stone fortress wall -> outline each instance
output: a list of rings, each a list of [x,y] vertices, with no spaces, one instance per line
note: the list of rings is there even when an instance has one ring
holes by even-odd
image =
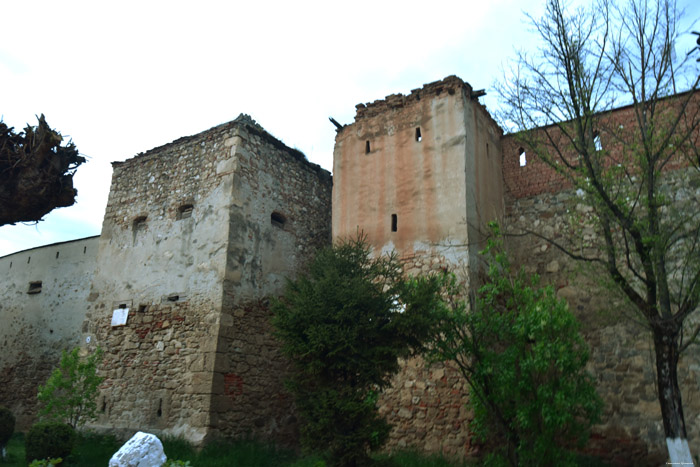
[[[478,258],[486,222],[496,218],[509,225],[526,224],[557,232],[567,209],[578,209],[574,194],[533,156],[520,168],[516,143],[503,133],[477,99],[480,94],[459,78],[449,77],[405,95],[393,95],[373,103],[358,105],[355,122],[338,130],[332,176],[274,138],[246,116],[191,137],[184,138],[114,166],[114,174],[101,237],[76,242],[93,242],[92,263],[77,263],[84,273],[71,311],[49,302],[44,312],[85,322],[67,334],[86,349],[99,345],[106,350],[97,428],[127,431],[143,429],[183,436],[197,443],[218,436],[252,436],[288,445],[297,438],[292,401],[281,384],[289,367],[270,331],[268,297],[281,294],[285,276],[294,277],[318,248],[337,238],[363,231],[377,252],[397,250],[409,275],[453,268],[467,286],[480,274]],[[508,244],[520,263],[556,287],[582,321],[592,353],[590,368],[606,401],[604,421],[597,429],[591,447],[624,459],[643,459],[665,449],[655,393],[650,339],[627,322],[619,323],[601,313],[611,302],[566,259],[543,243],[528,237]],[[395,425],[388,448],[408,446],[466,456],[475,450],[470,441],[465,383],[449,365],[426,366],[422,359],[411,359],[380,400],[380,411]],[[25,302],[39,296],[25,293],[39,268],[27,276],[13,277],[15,293],[5,295],[14,308],[3,307],[0,340],[28,354],[8,382],[35,385],[42,354],[45,374],[56,361],[56,350],[44,343],[31,353],[28,339],[10,340],[23,325]],[[683,387],[691,449],[700,435],[698,355],[682,361]],[[698,199],[698,178],[686,170],[668,181],[676,192]],[[0,258],[0,269],[24,260],[30,251],[53,255],[53,245]],[[111,327],[112,313],[118,308],[129,308],[127,326]],[[29,422],[34,408],[29,400],[16,402]],[[2,356],[0,366],[11,367],[14,361]],[[80,274],[66,266],[65,276]]]
[[[267,297],[281,294],[285,277],[294,277],[317,248],[330,242],[330,175],[271,136],[251,119],[243,115],[232,122],[155,149],[114,166],[114,173],[100,243],[97,266],[88,301],[86,338],[93,335],[90,347],[100,346],[107,351],[102,373],[107,378],[101,390],[101,415],[95,427],[124,430],[155,429],[199,443],[216,434],[232,436],[256,435],[284,443],[294,437],[288,399],[281,383],[287,367],[269,333]],[[129,308],[127,326],[111,326],[113,309]]]
[[[589,371],[594,375],[598,391],[605,403],[602,422],[595,427],[588,450],[624,465],[631,459],[645,459],[651,466],[666,462],[666,445],[656,383],[654,348],[651,332],[641,324],[644,320],[615,287],[604,283],[608,272],[575,261],[542,239],[531,235],[509,237],[507,247],[517,263],[522,265],[526,272],[539,275],[543,283],[554,286],[558,296],[565,299],[580,322],[582,331],[590,349]],[[506,215],[502,222],[508,231],[518,233],[525,229],[535,231],[576,252],[602,251],[603,243],[591,225],[581,228],[573,246],[566,234],[573,220],[595,215],[591,207],[584,204],[570,183],[548,166],[530,149],[521,147],[515,134],[503,137],[503,174],[505,189]],[[687,349],[680,359],[678,372],[691,451],[697,452],[700,448],[700,354],[696,345]],[[661,177],[661,189],[683,212],[693,212],[700,203],[700,173],[678,156],[669,161]],[[635,126],[626,123],[635,118],[633,107],[627,106],[603,116],[598,123],[601,148],[608,151],[623,164],[625,158],[616,142]],[[695,93],[690,102],[690,107],[699,105],[700,95]],[[691,325],[700,320],[697,316],[687,323],[686,337],[690,333]],[[553,139],[560,137],[556,130],[549,129]],[[700,134],[692,138],[696,147],[700,141]],[[671,99],[662,105],[675,105],[677,101]],[[524,150],[526,160],[520,160]]]
[[[64,349],[70,349],[80,345],[87,300],[96,262],[99,236],[80,239],[22,251],[0,258],[0,273],[2,280],[0,310],[0,403],[11,409],[20,428],[28,428],[34,419],[37,409],[36,397],[38,385],[45,383]]]
[[[415,90],[406,96],[399,94],[358,107],[355,122],[338,130],[334,153],[333,238],[355,235],[358,229],[365,233],[375,252],[397,251],[408,274],[430,273],[445,268],[456,271],[467,288],[473,273],[478,271],[476,255],[482,242],[482,227],[487,221],[504,215],[500,152],[501,130],[478,101],[471,87],[457,77],[450,77]],[[468,426],[469,413],[466,404],[467,385],[457,371],[449,365],[440,364],[429,368],[421,358],[414,358],[404,364],[392,388],[385,391],[379,402],[381,412],[394,427],[388,444],[393,447],[411,446],[428,451],[464,455],[472,451]]]

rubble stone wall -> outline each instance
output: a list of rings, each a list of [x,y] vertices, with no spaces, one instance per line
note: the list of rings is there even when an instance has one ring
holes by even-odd
[[[559,296],[566,299],[582,326],[582,331],[590,350],[589,370],[595,377],[598,392],[605,402],[601,425],[596,426],[587,450],[623,464],[632,459],[665,462],[666,445],[657,393],[653,341],[650,332],[638,323],[644,321],[613,286],[603,283],[608,273],[579,264],[544,241],[533,236],[510,237],[506,246],[514,256],[515,264],[521,264],[527,272],[539,274],[543,283],[554,286]],[[571,217],[590,214],[592,208],[583,204],[572,189],[555,193],[543,193],[536,196],[509,199],[506,227],[510,232],[525,227],[567,245]],[[700,355],[692,345],[681,357],[678,371],[691,450],[700,437]],[[700,175],[693,169],[680,169],[664,173],[664,189],[680,203],[697,206],[700,201]],[[594,245],[598,234],[591,228],[583,228],[577,238],[578,245]]]
[[[318,249],[330,245],[332,179],[328,172],[306,161],[301,153],[278,143],[250,119],[239,125],[234,138],[235,156],[235,175],[232,202],[229,208],[228,244],[221,320],[214,373],[212,425],[220,437],[252,437],[291,446],[298,440],[297,426],[291,397],[284,388],[284,380],[288,373],[290,364],[282,355],[272,333],[269,297],[279,297],[283,293],[287,278],[293,279],[302,271]]]
[[[229,213],[235,175],[231,167],[235,121],[154,149],[124,162],[113,164],[114,172],[101,236],[96,270],[88,303],[87,334],[93,336],[91,347],[99,345],[106,351],[101,372],[106,378],[101,393],[101,415],[95,427],[124,430],[159,430],[199,443],[209,434],[212,384],[226,265]],[[111,322],[114,309],[129,308],[129,317],[125,326],[113,327]]]

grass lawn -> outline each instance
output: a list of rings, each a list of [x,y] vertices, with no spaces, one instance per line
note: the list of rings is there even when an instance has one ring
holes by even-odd
[[[194,467],[324,467],[320,457],[299,457],[290,451],[280,450],[252,441],[238,441],[233,443],[209,445],[199,452],[182,439],[163,438],[164,450],[169,459],[187,461]],[[107,466],[110,458],[123,443],[118,441],[114,437],[90,434],[80,434],[74,452],[60,465],[68,467],[94,467]],[[376,457],[379,467],[472,467],[479,464],[452,462],[437,454],[431,456],[408,451],[389,454],[381,454]],[[25,456],[24,437],[23,433],[15,433],[9,442],[7,448],[7,457],[5,461],[0,460],[0,467],[26,467]],[[581,457],[579,465],[589,467],[607,465],[596,459]]]
[[[185,441],[178,439],[163,438],[164,450],[169,459],[188,461],[192,467],[323,467],[320,457],[299,457],[291,451],[279,450],[253,441],[240,441],[230,444],[212,444],[198,452]],[[61,465],[68,467],[92,467],[107,466],[110,458],[123,443],[110,436],[87,434],[80,434],[74,451]],[[410,452],[403,452],[395,454],[378,456],[379,464],[384,467],[463,467],[469,464],[452,463],[439,456],[427,456]],[[7,457],[4,462],[0,459],[0,467],[26,467],[24,437],[23,433],[15,433],[9,442],[7,448]]]

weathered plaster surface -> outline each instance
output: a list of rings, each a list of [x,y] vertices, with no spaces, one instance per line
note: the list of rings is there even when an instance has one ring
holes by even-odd
[[[408,274],[425,274],[447,268],[455,270],[467,287],[476,287],[486,222],[497,219],[507,226],[527,225],[557,239],[567,220],[566,209],[587,214],[567,185],[533,156],[523,168],[518,163],[518,143],[510,136],[504,136],[467,83],[450,76],[411,92],[358,106],[355,122],[338,131],[334,156],[334,178],[279,141],[246,116],[191,137],[187,137],[116,164],[101,236],[34,249],[0,258],[4,289],[0,313],[0,404],[10,405],[25,429],[36,414],[35,390],[58,360],[60,350],[82,344],[84,352],[100,345],[106,352],[99,372],[106,378],[98,400],[99,420],[91,426],[130,435],[141,429],[174,435],[198,442],[217,436],[235,437],[250,436],[288,445],[297,439],[293,402],[282,386],[290,365],[281,355],[270,326],[269,297],[281,294],[286,277],[296,277],[318,249],[335,239],[365,233],[376,254],[397,251]],[[604,417],[587,449],[618,462],[664,463],[664,443],[654,382],[650,337],[630,322],[616,319],[625,303],[603,292],[571,262],[535,237],[521,237],[507,243],[517,262],[552,284],[580,319],[591,350],[590,368],[606,403]],[[409,447],[466,456],[475,451],[468,428],[467,387],[460,375],[446,363],[429,366],[418,358],[407,361],[379,401],[379,409],[394,426],[388,448]],[[700,437],[700,363],[692,346],[679,367],[691,451]],[[700,202],[699,182],[693,172],[680,170],[667,175],[668,194],[688,204]],[[113,309],[129,307],[127,326],[110,326]],[[41,294],[27,294],[29,282],[42,281]],[[628,118],[629,108],[610,115],[614,124]],[[595,232],[582,230],[582,241],[594,241]]]
[[[269,329],[267,296],[281,294],[285,277],[293,277],[319,246],[328,244],[330,237],[330,175],[272,137],[249,117],[243,115],[236,120],[191,137],[184,138],[114,166],[114,173],[88,309],[87,334],[94,335],[93,346],[101,345],[106,351],[103,373],[107,378],[101,391],[101,415],[95,427],[129,430],[152,428],[199,443],[212,435],[239,436],[256,433],[270,440],[290,442],[295,428],[289,419],[289,401],[282,383],[288,363],[282,358]],[[110,327],[112,311],[121,306],[131,309],[126,327]]]
[[[8,406],[16,416],[18,429],[27,429],[32,422],[37,408],[35,396],[39,385],[44,384],[50,373],[59,360],[62,350],[80,345],[86,304],[96,262],[98,237],[88,238],[55,244],[11,254],[0,258],[0,273],[3,277],[0,306],[0,404]],[[41,281],[41,286],[38,293],[29,293],[30,284]]]
[[[426,274],[448,268],[457,272],[467,286],[472,274],[478,271],[477,254],[481,247],[486,223],[502,216],[504,211],[500,140],[502,133],[491,117],[473,96],[471,87],[455,76],[414,90],[409,96],[393,95],[366,105],[358,105],[355,122],[338,131],[334,155],[333,238],[338,239],[364,232],[377,255],[397,251],[408,274]],[[381,411],[394,426],[389,446],[398,447],[414,446],[420,449],[463,455],[472,450],[467,428],[466,385],[458,373],[447,364],[429,369],[422,359],[416,358],[404,363],[393,387],[384,392],[379,403]]]

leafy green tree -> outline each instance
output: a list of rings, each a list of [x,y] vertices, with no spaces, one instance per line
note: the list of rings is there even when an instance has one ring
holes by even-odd
[[[700,167],[700,71],[691,53],[696,38],[682,34],[683,13],[673,0],[653,0],[595,1],[587,7],[572,8],[565,1],[549,0],[543,18],[530,20],[542,41],[534,54],[521,54],[499,92],[506,104],[500,118],[503,127],[515,131],[515,137],[532,158],[542,160],[570,184],[593,211],[555,239],[534,227],[529,231],[546,239],[574,259],[592,264],[596,275],[603,273],[628,300],[634,319],[649,329],[654,345],[658,394],[668,451],[673,463],[691,462],[677,369],[680,356],[700,333],[697,320],[700,301],[700,211],[695,198],[682,196],[683,190],[668,190],[669,169],[683,167],[688,176],[697,178]],[[581,228],[596,232],[592,239],[582,239]]]
[[[396,254],[373,257],[364,238],[360,236],[356,239],[343,241],[318,253],[307,274],[294,281],[288,282],[284,297],[273,304],[275,333],[282,342],[283,350],[294,362],[296,370],[288,385],[294,395],[301,420],[302,444],[307,451],[323,452],[330,464],[346,466],[364,465],[370,463],[369,452],[381,446],[388,437],[390,425],[379,416],[376,405],[378,392],[389,384],[391,378],[399,369],[398,358],[420,351],[438,321],[435,314],[439,308],[439,282],[436,277],[406,280]]]
[[[40,417],[53,421],[59,421],[67,424],[74,428],[83,424],[88,420],[96,418],[96,400],[98,393],[98,388],[104,378],[97,375],[96,370],[103,353],[100,348],[83,359],[79,355],[79,348],[75,347],[70,353],[63,351],[59,367],[55,369],[48,379],[45,385],[39,387],[37,398],[44,406],[40,412]]]
[[[588,357],[587,347],[578,329],[578,324],[565,301],[558,299],[551,287],[537,288],[537,277],[527,277],[523,270],[512,272],[510,263],[502,248],[502,240],[498,237],[490,239],[484,252],[488,265],[487,281],[479,290],[472,311],[460,297],[454,278],[446,282],[445,303],[449,310],[442,331],[438,336],[430,353],[433,359],[454,361],[470,386],[470,403],[474,409],[472,428],[479,439],[504,447],[495,451],[490,460],[506,461],[512,465],[573,465],[574,457],[569,449],[585,442],[590,427],[599,417],[602,403],[585,368]]]

